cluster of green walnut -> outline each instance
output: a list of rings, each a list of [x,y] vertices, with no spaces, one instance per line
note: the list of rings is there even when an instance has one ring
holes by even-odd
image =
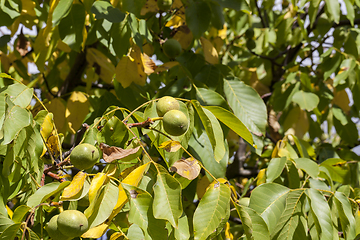
[[[48,223],[45,228],[49,235],[53,240],[69,240],[74,238],[79,237],[88,230],[88,221],[86,217],[82,212],[75,210],[65,210],[59,214],[52,217]]]
[[[178,101],[174,98],[169,96],[165,96],[158,100],[157,104],[156,105],[156,109],[159,117],[163,117],[163,126],[166,133],[173,136],[179,136],[183,134],[187,131],[188,127],[188,120],[186,115],[181,111],[180,110],[180,105]]]

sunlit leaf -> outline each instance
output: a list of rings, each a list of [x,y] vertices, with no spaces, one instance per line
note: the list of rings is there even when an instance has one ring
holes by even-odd
[[[100,194],[100,191],[103,186],[108,178],[106,174],[99,172],[94,177],[91,182],[89,190],[89,207],[84,211],[85,217],[86,215],[88,219],[92,214],[96,205],[96,201]]]
[[[299,91],[295,93],[292,98],[292,101],[296,103],[300,106],[301,109],[304,109],[308,111],[312,111],[315,107],[316,108],[319,102],[319,98],[316,94],[309,92]]]
[[[49,197],[61,192],[64,188],[68,186],[71,183],[68,181],[66,181],[62,183],[56,182],[49,183],[45,185],[40,188],[32,195],[28,198],[27,205],[28,206],[32,208],[38,205],[48,199]]]
[[[217,51],[209,40],[203,37],[200,38],[200,39],[203,49],[205,60],[211,64],[218,64],[219,62],[218,52]]]
[[[170,167],[170,171],[176,172],[183,177],[188,178],[186,179],[192,180],[196,178],[199,175],[201,168],[197,160],[191,157],[186,159],[181,159],[177,161]]]
[[[12,218],[13,221],[18,223],[23,221],[23,220],[26,215],[31,209],[29,206],[23,205],[19,205],[21,206],[18,206],[15,210],[13,215]]]
[[[218,226],[226,216],[227,209],[230,208],[230,198],[231,192],[229,187],[224,184],[219,182],[216,180],[210,184],[195,211],[194,216],[193,222],[194,230],[194,240],[205,240]]]
[[[68,123],[68,126],[73,133],[77,133],[76,132],[80,127],[89,111],[89,103],[87,98],[84,93],[78,91],[74,91],[71,95],[67,102],[66,110],[65,115],[66,118]]]
[[[180,148],[181,150],[181,143],[177,141],[169,140],[165,142],[164,142],[159,145],[159,148],[163,148],[165,151],[170,152],[175,152],[179,150]]]
[[[110,59],[101,52],[98,50],[94,48],[88,48],[86,52],[87,53],[86,58],[88,62],[89,65],[92,66],[96,63],[100,68],[99,73],[98,73],[101,79],[107,83],[111,83],[113,79],[113,77],[115,73],[115,67],[112,63]],[[97,1],[96,3],[104,2],[110,5],[111,7],[111,4],[104,1]]]
[[[74,177],[70,184],[70,185],[65,188],[63,193],[61,197],[62,200],[66,200],[78,194],[83,187],[87,174],[81,171],[79,171]]]
[[[183,208],[182,210],[181,191],[181,187],[180,183],[167,172],[161,165],[156,165],[159,170],[157,176],[157,180],[153,188],[154,190],[154,198],[153,205],[154,217],[158,219],[163,219],[167,220],[171,223],[173,227],[177,228],[178,224],[178,220],[182,214]]]
[[[313,178],[317,178],[317,177],[319,173],[319,166],[313,160],[306,158],[297,158],[299,159],[294,159],[297,168],[304,170],[307,173]]]

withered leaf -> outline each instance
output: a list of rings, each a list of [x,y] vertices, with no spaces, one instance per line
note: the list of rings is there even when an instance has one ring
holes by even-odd
[[[103,143],[101,143],[100,146],[100,148],[103,152],[103,159],[108,163],[109,163],[115,160],[129,161],[136,158],[141,153],[140,148],[140,146],[136,147],[137,148],[123,149],[119,147],[111,146],[111,147]]]
[[[188,178],[186,179],[192,180],[196,178],[199,175],[201,168],[197,160],[191,157],[186,159],[181,159],[177,161],[170,167],[170,171],[176,172],[183,177]]]

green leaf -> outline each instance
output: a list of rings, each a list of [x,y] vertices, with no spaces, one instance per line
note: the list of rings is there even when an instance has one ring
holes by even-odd
[[[230,197],[231,193],[230,188],[226,185],[215,180],[214,182],[210,184],[195,211],[193,219],[194,233],[194,240],[205,240],[210,234],[214,232],[226,216],[227,209],[230,207]]]
[[[131,0],[122,0],[121,8],[122,12],[129,12],[135,14],[136,16],[140,16],[140,12],[142,8],[146,2],[146,0],[139,0],[135,1]]]
[[[322,168],[326,168],[328,171],[333,181],[336,181],[340,183],[345,183],[349,180],[350,176],[350,168],[348,164],[344,160],[337,158],[329,158],[320,164],[320,169],[322,172]]]
[[[302,209],[304,202],[305,198],[305,194],[304,190],[298,190],[290,191],[286,199],[286,206],[284,211],[275,228],[270,231],[272,232],[271,237],[273,239],[306,239],[307,232],[306,223],[306,217]]]
[[[354,1],[348,0],[344,0],[344,1],[346,8],[347,13],[346,16],[350,22],[352,27],[353,26],[354,26],[355,11],[354,6]]]
[[[58,193],[63,190],[66,186],[70,184],[70,182],[68,181],[66,181],[62,183],[56,182],[49,183],[43,186],[37,190],[34,194],[30,196],[27,202],[27,206],[33,208],[46,200],[51,196],[52,196]]]
[[[356,222],[353,213],[351,204],[347,197],[346,197],[344,193],[339,192],[335,192],[334,197],[335,202],[339,215],[341,226],[346,239],[355,239],[356,237]]]
[[[120,11],[120,9],[116,8],[113,7],[109,2],[105,1],[96,1],[93,5],[91,9],[91,12],[95,14],[96,19],[105,19],[113,23],[117,23],[121,22],[125,18],[125,14]]]
[[[206,169],[216,178],[225,178],[229,157],[228,149],[226,146],[226,152],[223,158],[218,162],[215,160],[214,155],[210,141],[208,135],[203,132],[198,137],[197,134],[193,134],[189,141],[189,152],[197,159],[201,161]],[[213,179],[208,175],[207,173],[208,179]]]
[[[193,1],[195,2],[190,2],[189,6],[186,8],[185,12],[186,18],[186,22],[190,29],[196,39],[200,38],[203,33],[207,30],[210,24],[211,18],[211,10],[207,3],[204,1]]]
[[[96,226],[102,223],[107,220],[115,207],[116,206],[119,194],[119,190],[118,186],[112,181],[109,181],[102,189],[100,194],[96,201],[95,207],[92,214],[88,219],[89,223],[89,228],[95,227]]]
[[[199,116],[211,143],[214,153],[215,160],[218,162],[223,158],[225,153],[225,149],[222,129],[218,121],[214,115],[210,111],[205,108],[202,107],[198,101],[192,99],[192,103]]]
[[[348,121],[346,125],[342,125],[340,121],[336,118],[335,119],[335,114],[333,118],[333,123],[335,127],[336,131],[342,140],[346,143],[350,145],[354,145],[357,144],[358,134],[357,128],[355,123],[350,119],[348,119]]]
[[[325,0],[326,5],[325,6],[328,13],[329,18],[334,20],[335,23],[339,23],[340,17],[340,3],[337,1],[329,0]]]
[[[166,239],[167,234],[165,230],[165,221],[154,218],[152,205],[153,201],[152,197],[149,193],[134,186],[122,183],[123,188],[126,190],[131,206],[129,214],[129,221],[134,223],[139,226],[145,233],[145,237],[151,237],[151,239]]]
[[[33,89],[19,83],[16,83],[1,89],[0,94],[0,103],[2,104],[6,104],[1,101],[5,100],[5,96],[6,94],[10,96],[10,100],[16,105],[21,106],[19,107],[25,108],[29,105],[32,99],[33,93]]]
[[[61,40],[65,43],[72,49],[76,51],[80,51],[80,47],[83,41],[83,32],[85,24],[85,9],[83,5],[81,4],[73,4],[71,9],[69,13],[66,17],[62,19],[58,27],[59,29],[59,33]]]
[[[25,216],[31,209],[29,206],[23,205],[21,205],[17,207],[14,212],[12,218],[13,221],[19,223],[23,221],[23,219]]]
[[[106,144],[113,146],[124,148],[125,144],[128,140],[129,138],[129,134],[125,125],[122,121],[120,121],[116,116],[112,116],[107,122],[104,126],[102,130],[99,134],[103,135],[105,139]]]
[[[286,162],[286,157],[283,157],[279,158],[274,158],[270,160],[268,167],[266,171],[266,182],[268,183],[273,181],[280,176],[285,166]]]
[[[308,196],[309,197],[311,210],[312,210],[314,214],[316,219],[315,223],[319,222],[318,223],[318,226],[321,231],[321,239],[333,239],[333,225],[331,217],[331,211],[327,201],[323,195],[318,190],[311,188],[310,188],[306,190],[307,197]]]
[[[318,177],[320,170],[319,172],[319,167],[317,163],[310,159],[306,158],[296,158],[298,159],[294,159],[295,163],[297,168],[304,170],[309,176],[315,179]]]
[[[134,223],[134,224],[131,225],[128,230],[127,235],[128,239],[145,239],[145,238],[144,234],[142,230],[138,225]]]
[[[15,238],[17,234],[20,229],[20,227],[22,223],[16,223],[12,225],[5,229],[1,235],[0,236],[0,240],[8,240],[13,239]]]
[[[250,202],[249,207],[253,209],[264,219],[268,226],[269,230],[273,230],[285,209],[287,196],[290,190],[286,187],[278,184],[272,183],[265,183],[255,188],[252,192],[250,198]]]
[[[206,106],[208,107],[203,107],[209,110],[223,123],[236,133],[252,146],[254,144],[252,136],[248,129],[246,127],[234,114],[227,110],[223,108],[215,106]]]
[[[65,18],[69,13],[73,2],[72,0],[60,0],[55,8],[55,9],[52,15],[52,27],[54,27],[58,25],[60,23],[61,19]]]
[[[187,240],[190,238],[189,225],[188,219],[187,215],[183,214],[179,219],[178,226],[178,228],[174,228],[175,233],[174,234],[176,239],[179,240]]]
[[[257,214],[254,210],[248,207],[239,205],[240,204],[235,204],[236,209],[242,222],[245,234],[246,234],[247,239],[261,240],[265,240],[270,239],[270,233],[268,227],[265,222],[263,218]]]
[[[13,224],[14,224],[14,221],[0,213],[0,234],[7,228]]]
[[[224,91],[228,102],[234,113],[247,128],[254,133],[258,135],[262,134],[265,135],[265,130],[267,122],[267,112],[266,107],[264,102],[255,90],[249,86],[238,80],[224,80]]]
[[[178,220],[182,214],[183,210],[182,208],[181,193],[181,184],[166,171],[161,165],[157,165],[159,171],[157,175],[157,181],[153,187],[154,191],[154,198],[153,205],[154,217],[158,219],[163,219],[167,220],[171,223],[173,227],[178,228]]]
[[[120,23],[113,23],[111,28],[110,33],[112,39],[111,43],[117,57],[121,58],[124,55],[126,55],[128,50],[130,46],[130,42],[129,40],[131,36],[131,31],[127,23],[126,19]],[[122,96],[122,98],[123,98],[127,96]],[[130,102],[130,99],[126,100]],[[117,89],[116,86],[115,89]],[[132,93],[127,93],[130,94]]]
[[[299,108],[304,109],[310,112],[311,111],[315,108],[316,108],[319,102],[319,98],[316,94],[308,92],[305,92],[301,90],[293,94],[292,101],[296,103],[301,107]]]
[[[229,108],[227,103],[223,96],[216,92],[212,90],[204,88],[196,88],[196,98],[200,103],[203,106],[218,106],[224,108]]]

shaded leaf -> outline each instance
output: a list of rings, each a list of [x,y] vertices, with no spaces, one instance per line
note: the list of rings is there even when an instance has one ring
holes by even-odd
[[[207,3],[203,1],[196,1],[191,4],[187,7],[185,11],[186,17],[186,22],[195,38],[200,38],[203,33],[207,30],[210,23],[211,17],[211,10]]]
[[[65,114],[66,119],[68,123],[68,127],[70,128],[71,132],[75,134],[76,132],[81,126],[86,116],[89,112],[89,102],[85,94],[79,91],[74,91],[70,96],[70,97],[67,102]]]
[[[22,223],[16,223],[8,227],[4,230],[0,236],[0,240],[6,240],[15,239],[15,238],[17,234],[20,229],[20,227]]]
[[[116,8],[113,7],[109,2],[105,1],[95,1],[92,7],[91,8],[91,12],[94,13],[96,18],[99,19],[105,19],[113,23],[117,22],[121,22],[125,17],[125,14],[120,11],[120,9]]]
[[[170,171],[175,172],[176,172],[183,177],[188,178],[186,179],[192,180],[196,178],[199,175],[201,168],[197,160],[191,157],[186,159],[181,159],[177,161],[170,167]]]

